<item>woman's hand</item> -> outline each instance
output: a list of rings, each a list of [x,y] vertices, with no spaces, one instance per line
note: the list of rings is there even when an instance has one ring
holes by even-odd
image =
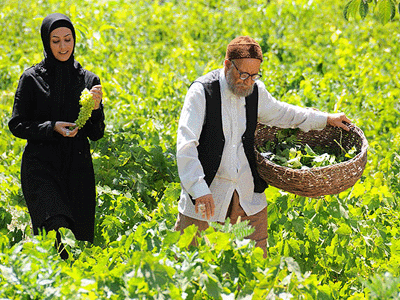
[[[55,123],[54,130],[60,134],[65,137],[73,137],[77,134],[78,130],[78,127],[77,127],[72,130],[71,130],[68,128],[77,125],[74,123],[58,121],[58,122]]]
[[[102,98],[102,86],[100,85],[94,85],[90,91],[91,95],[92,94],[94,101],[95,99],[95,103],[94,110],[95,110],[99,109]]]

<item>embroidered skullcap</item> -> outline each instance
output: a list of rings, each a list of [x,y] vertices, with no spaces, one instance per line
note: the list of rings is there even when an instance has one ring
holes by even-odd
[[[247,36],[239,36],[234,39],[228,44],[226,52],[226,59],[233,60],[233,59],[252,58],[258,59],[263,61],[263,57],[261,48],[259,44],[253,39]]]

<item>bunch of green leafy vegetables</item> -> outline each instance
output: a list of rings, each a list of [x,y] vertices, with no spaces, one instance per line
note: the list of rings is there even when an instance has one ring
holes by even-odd
[[[331,165],[350,160],[356,156],[358,152],[354,145],[350,150],[346,151],[340,143],[335,140],[340,149],[339,154],[332,153],[326,148],[319,146],[312,148],[306,143],[300,141],[297,136],[298,128],[295,129],[289,128],[287,129],[280,129],[277,133],[275,139],[266,141],[265,143],[257,148],[261,155],[267,159],[279,165],[295,169],[307,169],[315,167],[322,167]]]

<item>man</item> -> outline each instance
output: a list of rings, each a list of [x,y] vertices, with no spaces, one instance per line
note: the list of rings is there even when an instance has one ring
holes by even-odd
[[[242,36],[234,39],[228,44],[223,69],[213,71],[197,79],[190,87],[186,96],[179,123],[177,141],[177,162],[179,175],[181,180],[182,190],[178,206],[179,214],[174,228],[182,232],[187,227],[195,223],[200,232],[208,227],[208,221],[223,222],[229,217],[232,224],[236,223],[237,219],[247,220],[255,230],[248,238],[254,240],[256,245],[264,250],[264,257],[266,257],[267,219],[267,203],[264,191],[267,185],[257,174],[254,150],[254,135],[257,122],[284,128],[298,127],[304,131],[315,129],[321,130],[328,124],[350,130],[342,121],[351,122],[344,114],[330,114],[291,105],[276,100],[270,95],[261,81],[260,66],[263,60],[261,47],[253,38]],[[192,244],[196,244],[195,239]]]

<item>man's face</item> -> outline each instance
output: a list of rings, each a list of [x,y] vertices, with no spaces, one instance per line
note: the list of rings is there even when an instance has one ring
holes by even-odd
[[[242,80],[240,73],[247,73],[251,75],[258,74],[260,70],[261,61],[259,59],[249,58],[245,58],[243,59],[236,59],[232,61],[228,60],[225,60],[225,73],[229,89],[236,95],[242,97],[246,97],[250,95],[253,91],[254,85],[254,81],[249,76],[246,80]]]

